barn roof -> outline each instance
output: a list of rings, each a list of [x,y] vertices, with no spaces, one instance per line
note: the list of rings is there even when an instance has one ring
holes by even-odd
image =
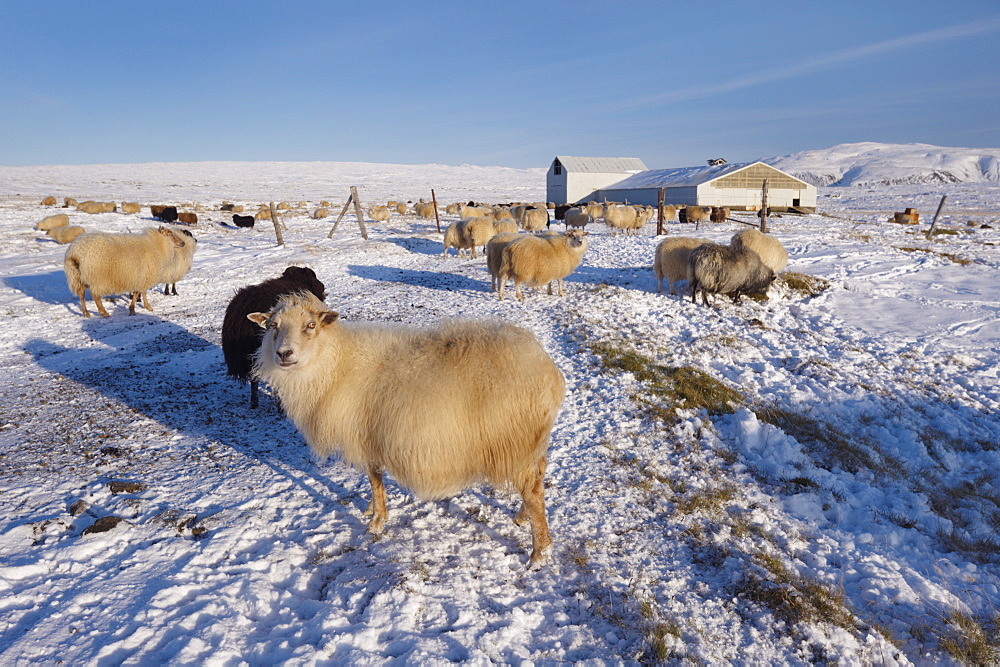
[[[647,170],[628,177],[602,189],[609,190],[621,190],[644,189],[667,187],[694,187],[712,181],[755,165],[760,165],[797,181],[800,181],[769,165],[759,162],[669,169]],[[809,185],[802,181],[803,187]]]
[[[641,172],[647,170],[645,164],[638,158],[579,157],[567,156],[557,156],[556,158],[568,172],[585,173],[603,173],[620,174]]]

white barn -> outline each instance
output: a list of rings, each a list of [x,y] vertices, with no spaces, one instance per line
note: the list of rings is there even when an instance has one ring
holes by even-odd
[[[664,188],[664,203],[709,206],[723,206],[738,210],[756,210],[760,209],[763,180],[768,179],[768,207],[815,210],[817,195],[816,187],[762,162],[742,164],[728,164],[700,167],[643,171],[601,188],[591,197],[598,201],[612,201],[656,206],[659,189]]]
[[[648,170],[639,158],[613,158],[556,156],[551,164],[546,176],[547,201],[559,204],[575,203],[592,199],[595,192],[602,188],[616,183],[628,177]]]

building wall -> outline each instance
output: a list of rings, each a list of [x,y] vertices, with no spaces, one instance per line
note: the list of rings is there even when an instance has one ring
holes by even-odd
[[[576,203],[589,200],[592,194],[603,187],[621,181],[630,174],[618,173],[570,173],[564,168],[561,175],[554,175],[550,166],[546,179],[546,200],[558,204]]]
[[[724,206],[739,210],[759,210],[761,202],[761,189],[712,188],[710,182],[699,186],[665,188],[664,203],[678,205]],[[595,193],[593,199],[600,202],[608,201],[633,204],[656,206],[659,188],[621,190],[602,189]],[[770,207],[783,207],[794,206],[793,201],[797,199],[799,206],[815,208],[816,204],[816,188],[797,190],[769,188],[768,193]]]

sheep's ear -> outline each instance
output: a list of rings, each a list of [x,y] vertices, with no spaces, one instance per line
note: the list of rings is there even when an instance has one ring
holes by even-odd
[[[267,325],[268,315],[264,313],[256,312],[247,315],[247,318],[251,321],[257,324],[262,328],[266,328]]]
[[[322,314],[321,318],[321,322],[323,326],[329,325],[333,323],[339,318],[339,314],[334,311],[327,311]]]

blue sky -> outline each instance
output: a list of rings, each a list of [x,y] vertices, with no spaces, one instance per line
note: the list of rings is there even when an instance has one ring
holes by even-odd
[[[640,157],[651,168],[693,166],[715,156],[742,162],[857,141],[1000,148],[1000,2],[990,1],[744,2],[450,2],[182,1],[146,2],[0,0],[0,165],[228,160],[353,161],[416,164],[430,163],[546,167],[555,154]]]

